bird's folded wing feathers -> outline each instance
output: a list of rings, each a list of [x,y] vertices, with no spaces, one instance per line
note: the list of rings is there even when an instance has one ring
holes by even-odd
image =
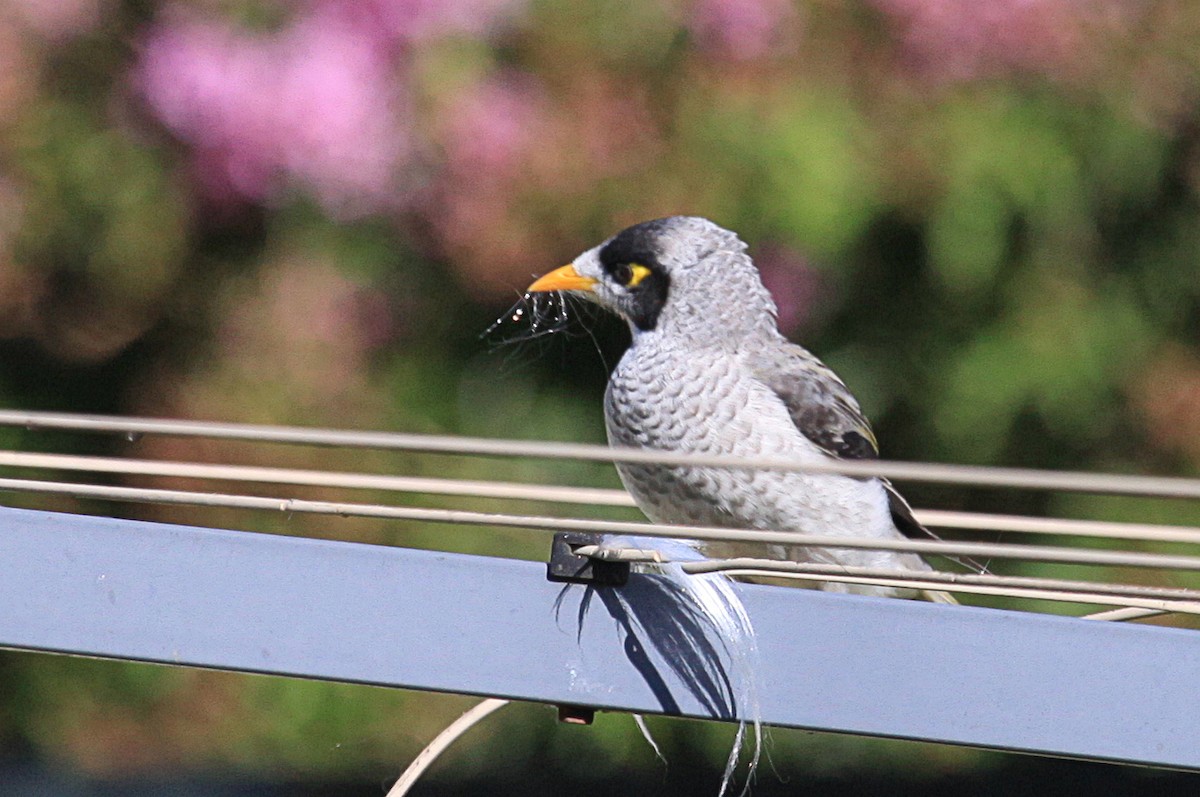
[[[869,423],[852,394],[836,374],[807,350],[793,343],[754,352],[753,372],[758,379],[769,387],[785,405],[796,428],[831,457],[837,459],[873,459],[878,457],[878,445]],[[909,505],[886,479],[880,479],[886,491],[895,526],[906,536],[916,538],[937,538],[916,520]]]
[[[834,459],[878,459],[878,444],[867,420],[850,391],[835,373],[803,347],[788,343],[779,346],[762,348],[750,353],[752,371],[757,379],[771,389],[785,405],[794,424],[803,435]],[[917,539],[941,539],[917,521],[910,506],[887,479],[882,479],[895,527],[907,537]],[[960,564],[983,573],[985,567],[964,558]]]
[[[808,351],[797,345],[785,343],[777,346],[763,347],[749,353],[751,370],[757,379],[771,389],[785,405],[794,424],[802,434],[832,457],[846,459],[867,459],[879,456],[877,442],[868,422],[850,391],[835,373]]]

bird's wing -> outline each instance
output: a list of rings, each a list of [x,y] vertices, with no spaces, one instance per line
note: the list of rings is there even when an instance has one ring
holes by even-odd
[[[750,353],[752,371],[757,379],[771,389],[785,405],[795,426],[802,434],[832,457],[846,459],[869,459],[878,457],[877,442],[868,422],[850,391],[834,372],[804,348],[793,344],[784,344],[779,346],[763,347]]]
[[[850,391],[835,373],[804,348],[790,344],[760,349],[751,354],[751,366],[756,378],[770,388],[784,403],[795,426],[804,436],[832,457],[842,459],[878,459],[878,445],[869,423]],[[880,478],[886,492],[894,524],[909,539],[942,539],[917,521],[910,506],[887,479]],[[966,558],[956,561],[973,570],[984,573],[985,567]]]

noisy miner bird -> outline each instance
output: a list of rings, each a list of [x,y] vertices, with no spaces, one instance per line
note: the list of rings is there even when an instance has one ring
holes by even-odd
[[[633,341],[610,377],[604,399],[609,444],[673,452],[787,458],[803,463],[878,457],[877,442],[855,398],[837,375],[806,349],[787,340],[777,329],[776,308],[739,236],[704,218],[675,216],[633,225],[534,282],[528,292],[564,291],[587,298],[627,320]],[[908,505],[887,480],[769,470],[623,463],[617,465],[622,482],[652,522],[800,532],[808,534],[886,539],[933,536],[915,520]],[[771,546],[774,558],[911,571],[930,571],[930,566],[915,554],[861,549],[823,549]],[[826,589],[885,595],[908,594],[889,588],[829,584]],[[722,546],[716,550],[721,556],[764,555],[744,547]],[[927,593],[931,600],[953,601],[944,593]]]

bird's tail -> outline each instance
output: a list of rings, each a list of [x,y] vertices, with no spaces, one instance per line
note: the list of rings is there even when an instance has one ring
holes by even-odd
[[[744,795],[748,790],[761,757],[762,733],[757,687],[758,657],[755,631],[739,595],[737,583],[720,574],[688,574],[680,563],[705,559],[695,547],[679,540],[643,538],[608,538],[604,547],[630,547],[660,551],[667,563],[655,566],[649,574],[655,585],[653,592],[657,609],[638,605],[639,594],[624,588],[615,590],[629,617],[649,639],[647,647],[655,649],[662,664],[674,671],[696,697],[718,716],[737,717],[738,729],[723,774],[719,797],[728,793],[746,745],[748,730],[753,738]],[[650,617],[661,612],[664,603],[670,612],[665,633],[662,616]]]
[[[746,784],[741,793],[746,795],[760,760],[762,745],[761,715],[758,697],[758,651],[755,631],[740,595],[738,583],[719,573],[692,574],[685,571],[682,564],[707,558],[694,546],[681,540],[635,537],[607,537],[602,547],[617,549],[657,550],[666,563],[650,566],[642,573],[649,577],[605,593],[615,602],[626,633],[633,634],[645,643],[639,647],[654,654],[655,666],[670,670],[714,716],[737,718],[738,729],[727,761],[718,797],[728,794],[748,740],[752,742]],[[958,604],[952,594],[938,590],[922,590],[920,595],[933,603]],[[639,722],[638,726],[658,752],[644,723]]]

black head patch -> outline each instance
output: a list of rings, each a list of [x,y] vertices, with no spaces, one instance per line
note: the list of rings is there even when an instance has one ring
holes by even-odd
[[[653,330],[667,298],[670,280],[660,260],[662,236],[669,224],[669,218],[640,223],[627,228],[612,238],[599,252],[599,261],[606,274],[617,284],[627,285],[631,266],[639,265],[649,269],[649,274],[635,285],[628,288],[628,301],[623,308],[634,326],[643,331]]]

